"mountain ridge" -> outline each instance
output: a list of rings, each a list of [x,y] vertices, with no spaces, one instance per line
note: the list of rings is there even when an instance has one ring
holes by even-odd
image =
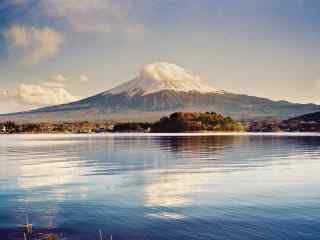
[[[184,93],[166,90],[141,97],[139,96],[129,97],[123,94],[115,95],[106,95],[100,94],[73,103],[42,108],[26,112],[0,115],[0,120],[14,120],[51,121],[73,121],[78,119],[93,120],[148,120],[152,121],[176,111],[212,111],[216,112],[239,119],[254,119],[270,117],[284,119],[318,111],[320,111],[320,106],[313,104],[300,104],[283,101],[273,101],[269,99],[250,96],[227,93],[222,95],[218,94]]]
[[[200,112],[218,112],[222,114],[239,120],[244,119],[275,118],[282,119],[286,119],[305,114],[320,111],[320,106],[315,104],[306,104],[292,103],[285,101],[274,101],[269,99],[241,94],[230,93],[222,90],[218,90],[203,83],[199,77],[174,64],[161,62],[147,65],[142,69],[137,77],[130,81],[102,93],[71,103],[60,105],[46,107],[30,111],[0,115],[0,121],[12,120],[17,121],[29,121],[33,122],[54,121],[98,120],[133,121],[153,121],[157,120],[163,116],[175,112]]]
[[[315,113],[311,113],[302,115],[292,118],[291,118],[286,121],[290,122],[295,121],[314,122],[320,122],[320,112],[313,112]]]

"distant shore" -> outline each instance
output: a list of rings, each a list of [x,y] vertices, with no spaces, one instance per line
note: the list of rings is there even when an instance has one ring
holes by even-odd
[[[201,134],[230,133],[234,134],[239,133],[297,133],[304,132],[309,133],[320,132],[320,122],[314,121],[296,120],[298,119],[281,121],[273,119],[244,121],[237,121],[214,112],[208,112],[204,113],[196,112],[178,112],[170,115],[170,116],[161,118],[159,121],[151,123],[145,122],[113,122],[109,121],[101,122],[87,122],[89,121],[75,122],[47,123],[22,123],[8,122],[0,123],[0,134],[84,134],[107,133],[196,133]]]
[[[320,137],[320,132],[195,132],[173,133],[154,133],[132,132],[107,132],[105,133],[71,133],[34,133],[4,134],[0,134],[0,136],[7,137],[15,137],[28,138],[28,137],[32,138],[58,137],[56,138],[63,137],[70,138],[77,137],[90,137],[90,136],[99,138],[112,137],[190,137],[213,136],[240,136],[238,137],[245,136],[249,136],[247,137],[254,136],[286,137]]]

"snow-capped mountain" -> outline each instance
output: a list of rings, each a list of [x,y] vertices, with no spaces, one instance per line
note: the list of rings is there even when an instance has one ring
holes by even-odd
[[[252,119],[269,117],[282,118],[286,118],[293,117],[309,113],[320,111],[320,106],[313,104],[296,104],[284,101],[273,101],[268,99],[251,96],[235,94],[216,89],[206,84],[197,76],[181,67],[171,63],[160,62],[144,66],[136,78],[109,90],[99,94],[73,103],[43,108],[27,112],[9,114],[0,116],[0,121],[10,120],[19,121],[35,121],[39,122],[52,121],[106,120],[141,121],[152,121],[176,111],[210,111],[218,112],[226,116],[230,116],[237,119]]]
[[[106,94],[111,94],[115,95],[120,94],[125,94],[132,97],[138,94],[142,96],[166,90],[169,90],[177,92],[188,92],[211,93],[222,93],[222,91],[219,91],[210,86],[203,83],[200,77],[193,74],[187,71],[183,68],[175,64],[163,62],[151,64],[145,66],[140,72],[139,76],[132,80],[114,88],[106,92]]]

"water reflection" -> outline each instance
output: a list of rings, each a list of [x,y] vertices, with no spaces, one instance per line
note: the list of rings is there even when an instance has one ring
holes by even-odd
[[[36,227],[55,228],[67,227],[62,231],[75,231],[78,239],[89,239],[84,237],[95,233],[96,229],[102,228],[112,232],[120,231],[118,239],[136,238],[159,239],[176,239],[191,235],[190,239],[249,239],[250,231],[259,231],[276,239],[276,235],[272,235],[273,231],[267,232],[261,227],[263,222],[274,220],[284,228],[288,224],[295,224],[293,214],[299,214],[299,219],[312,221],[313,234],[320,233],[319,228],[314,227],[320,214],[315,208],[320,197],[318,173],[320,169],[320,137],[307,136],[172,136],[88,136],[62,136],[49,136],[0,138],[0,233],[23,222],[28,212]],[[232,221],[247,223],[254,219],[261,221],[261,225],[250,226],[232,223]],[[223,228],[220,222],[225,222],[230,229],[224,232],[210,230],[212,226]],[[169,228],[168,233],[158,235],[162,228]],[[87,224],[89,228],[83,229],[79,228],[79,224]],[[248,238],[238,238],[236,233],[242,235]],[[194,231],[201,232],[195,237]],[[231,230],[235,235],[227,235]],[[176,225],[170,228],[173,221]]]

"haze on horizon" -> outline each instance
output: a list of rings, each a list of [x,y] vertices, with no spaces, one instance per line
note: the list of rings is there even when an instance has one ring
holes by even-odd
[[[320,103],[319,91],[320,87],[320,45],[320,2],[316,0],[242,0],[219,0],[153,0],[122,0],[1,0],[0,5],[0,84],[0,113],[12,112],[68,102],[102,92],[138,76],[141,69],[147,64],[162,61],[176,64],[200,77],[214,88],[232,92],[302,103]]]

